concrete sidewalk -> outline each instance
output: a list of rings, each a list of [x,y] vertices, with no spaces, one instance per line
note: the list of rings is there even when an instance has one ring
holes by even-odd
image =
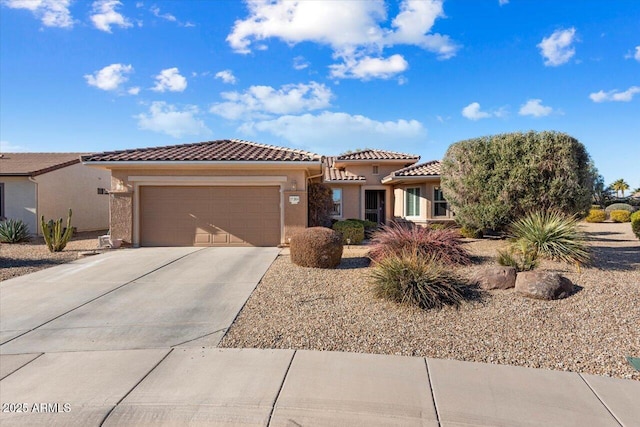
[[[223,349],[203,347],[0,355],[0,400],[3,405],[0,420],[3,425],[64,425],[69,426],[114,425],[253,425],[258,426],[337,425],[496,426],[640,426],[640,382],[564,372],[426,358],[298,350]]]

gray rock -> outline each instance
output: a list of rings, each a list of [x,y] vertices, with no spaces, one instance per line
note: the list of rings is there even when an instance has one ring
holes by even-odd
[[[550,300],[565,298],[570,295],[573,290],[573,283],[567,278],[557,273],[545,271],[529,271],[518,273],[516,278],[515,287],[515,291],[527,297],[539,299]]]
[[[516,270],[514,267],[496,266],[488,266],[478,271],[473,277],[473,281],[477,283],[484,290],[500,289],[502,290],[512,288],[515,286],[516,280]]]

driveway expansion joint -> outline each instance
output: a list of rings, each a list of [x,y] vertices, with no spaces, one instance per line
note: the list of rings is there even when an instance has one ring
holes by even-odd
[[[426,357],[423,357],[427,374],[428,383],[429,389],[433,402],[435,412],[436,416],[436,420],[439,426],[441,426],[442,425],[436,402],[435,394],[433,388],[432,377],[429,368],[428,362]]]
[[[600,397],[597,392],[593,389],[589,383],[580,372],[578,375],[589,389],[603,406],[607,411],[613,418],[621,427],[624,427],[624,425],[615,415],[612,411],[607,405]]]
[[[297,353],[297,350],[293,350],[293,353],[283,377],[282,382],[279,388],[273,403],[268,419],[267,423],[267,427],[270,427],[273,414],[274,414],[277,404],[279,398],[283,389],[291,367],[294,359]]]

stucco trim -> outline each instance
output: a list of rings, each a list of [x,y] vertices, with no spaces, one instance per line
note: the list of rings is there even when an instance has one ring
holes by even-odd
[[[285,204],[284,195],[287,178],[286,176],[128,176],[128,181],[133,183],[133,229],[132,244],[135,248],[140,246],[140,186],[165,186],[169,185],[174,186],[278,186],[280,195],[280,236],[281,244],[284,244],[285,234]]]
[[[385,177],[380,181],[384,184],[400,184],[406,181],[409,182],[414,183],[414,181],[423,181],[428,182],[426,181],[440,180],[442,176],[438,175],[431,175],[427,176],[389,176]]]

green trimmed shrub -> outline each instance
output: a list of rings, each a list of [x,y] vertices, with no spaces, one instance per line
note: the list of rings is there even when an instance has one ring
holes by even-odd
[[[600,223],[604,222],[607,218],[607,214],[605,210],[599,209],[590,209],[589,213],[585,219],[586,222],[593,223]]]
[[[631,222],[632,230],[638,239],[640,239],[640,211],[637,211],[631,215]]]
[[[619,223],[630,222],[631,218],[630,220],[631,215],[629,211],[625,210],[613,210],[609,212],[610,218],[613,222]]]
[[[458,232],[454,229],[434,230],[427,227],[422,227],[409,224],[392,223],[391,225],[382,227],[372,235],[369,256],[373,261],[380,261],[388,256],[399,256],[406,253],[413,253],[426,258],[433,258],[442,263],[450,265],[455,264],[467,265],[471,263],[471,257],[469,253],[463,246]]]
[[[441,182],[443,193],[456,215],[456,219],[460,224],[482,229],[503,230],[513,221],[536,209],[555,209],[569,215],[587,211],[591,205],[593,187],[597,176],[584,145],[574,138],[564,133],[531,131],[526,133],[517,132],[477,138],[454,143],[448,149],[442,161]]]
[[[550,211],[533,211],[522,218],[512,223],[510,227],[510,233],[515,240],[526,242],[532,245],[537,255],[561,262],[582,264],[591,261],[585,235],[578,230],[579,223],[577,218],[566,215],[558,211],[552,210]]]
[[[353,221],[361,224],[364,228],[365,238],[370,238],[373,232],[379,228],[379,224],[375,222],[367,220],[358,219],[352,218],[346,220],[349,221]]]
[[[374,286],[374,292],[376,296],[386,298],[399,303],[406,303],[415,305],[423,309],[440,308],[446,305],[458,306],[465,298],[465,284],[451,269],[442,265],[432,257],[425,257],[412,251],[407,253],[390,255],[375,264],[371,275]]]
[[[477,239],[481,239],[483,236],[483,231],[474,227],[466,226],[467,225],[460,227],[460,233],[463,237]]]
[[[22,242],[29,241],[31,237],[28,227],[22,220],[8,219],[0,222],[0,242],[5,243],[17,243]]]
[[[606,207],[605,211],[610,213],[611,212],[615,210],[623,210],[627,211],[631,213],[635,211],[634,207],[628,204],[624,203],[615,203]]]
[[[357,245],[361,244],[364,239],[365,235],[365,229],[362,223],[350,220],[345,221],[339,221],[333,224],[332,229],[340,233],[342,237],[342,242],[344,246],[346,244]]]
[[[338,232],[328,228],[322,227],[314,227],[305,229],[299,233],[293,235],[290,241],[290,247],[291,261],[295,264],[303,267],[324,268],[335,268],[340,264],[343,250],[342,237]]]

